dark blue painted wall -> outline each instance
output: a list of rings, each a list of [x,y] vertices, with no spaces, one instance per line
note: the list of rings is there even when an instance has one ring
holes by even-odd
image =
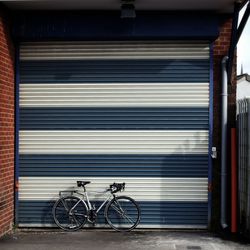
[[[79,59],[81,60],[67,61],[58,60],[24,61],[20,61],[20,72],[21,70],[20,81],[23,83],[53,83],[51,84],[60,83],[109,83],[116,82],[114,83],[143,82],[141,83],[149,82],[156,83],[163,82],[192,83],[209,82],[209,60],[205,59],[192,59],[186,60],[182,59],[140,60],[89,60]]]
[[[20,156],[20,176],[37,176],[42,177],[61,176],[70,177],[68,176],[97,177],[167,177],[186,177],[190,178],[195,177],[207,177],[207,168],[208,162],[207,155],[135,155],[77,155],[58,155],[54,154],[46,155],[34,155],[24,154]]]
[[[140,223],[141,225],[145,224],[150,225],[150,224],[167,225],[201,225],[203,226],[207,224],[207,202],[177,202],[179,201],[173,202],[167,201],[163,202],[155,201],[147,202],[149,201],[137,201],[141,208],[141,219]],[[19,211],[20,217],[20,223],[46,224],[54,224],[52,213],[52,207],[55,201],[20,201]],[[100,215],[97,220],[97,223],[104,224],[105,222],[102,209],[99,214]],[[99,207],[100,202],[96,202],[96,207]]]
[[[77,11],[67,12],[63,11],[59,12],[45,11],[33,12],[25,12],[15,13],[15,20],[13,30],[13,36],[19,40],[42,40],[55,39],[70,40],[74,39],[95,40],[110,40],[114,39],[118,40],[147,39],[202,39],[214,40],[219,34],[218,16],[214,14],[205,12],[137,12],[137,17],[134,19],[120,19],[120,11],[114,12],[107,11],[105,12],[89,12]]]
[[[136,130],[146,129],[151,130],[163,129],[186,130],[208,129],[208,108],[204,107],[198,108],[200,107],[187,108],[183,107],[155,108],[95,108],[65,107],[45,108],[34,107],[30,108],[20,108],[20,130],[81,130],[85,129],[94,130],[98,129],[115,130],[115,129]]]

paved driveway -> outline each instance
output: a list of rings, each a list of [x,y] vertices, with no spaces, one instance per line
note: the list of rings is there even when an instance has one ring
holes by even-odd
[[[181,232],[159,231],[136,231],[129,233],[119,233],[111,231],[101,231],[97,230],[89,231],[82,231],[71,233],[67,233],[57,230],[53,231],[21,231],[14,233],[16,234],[6,236],[0,240],[0,250],[7,250],[69,250],[73,249],[90,250],[167,250],[213,250],[217,249],[222,250],[250,250],[250,245],[241,243],[243,244],[221,239],[215,235],[204,232]]]

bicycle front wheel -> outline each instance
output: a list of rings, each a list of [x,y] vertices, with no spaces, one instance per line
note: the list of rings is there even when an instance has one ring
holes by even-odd
[[[139,206],[132,198],[125,196],[118,196],[120,197],[116,197],[110,201],[107,205],[105,209],[105,217],[108,223],[111,227],[117,231],[130,231],[136,227],[139,224],[140,220],[140,210]]]
[[[66,196],[68,197],[63,197],[56,201],[56,202],[53,207],[52,211],[54,220],[57,225],[57,226],[66,231],[75,231],[79,229],[86,223],[87,217],[87,210],[86,206],[80,198],[73,196]]]

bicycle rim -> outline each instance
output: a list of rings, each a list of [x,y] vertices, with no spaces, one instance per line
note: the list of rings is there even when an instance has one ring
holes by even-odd
[[[67,197],[64,197],[59,199],[55,204],[53,208],[53,217],[56,224],[61,228],[66,231],[75,231],[81,228],[86,222],[86,216],[87,212],[85,204],[77,197],[71,196]]]
[[[140,219],[140,209],[138,205],[132,198],[124,196],[120,196],[113,199],[107,206],[105,210],[105,216],[108,223],[112,228],[118,231],[130,231],[136,227],[139,223]]]

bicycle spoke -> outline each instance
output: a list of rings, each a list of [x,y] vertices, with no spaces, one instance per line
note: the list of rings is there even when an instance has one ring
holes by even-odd
[[[74,213],[74,215],[81,216],[87,216],[84,214],[78,213]]]
[[[87,209],[83,202],[78,197],[72,196],[67,196],[69,197],[64,197],[59,199],[55,204],[53,208],[53,217],[57,225],[61,228],[68,231],[74,231],[82,227],[86,222],[86,209]],[[75,210],[76,212],[73,211]]]
[[[63,207],[57,207],[57,210],[65,211],[65,208]]]
[[[120,208],[118,208],[113,205],[112,204],[112,208],[114,208],[114,210],[118,212],[121,217],[126,218],[126,220],[132,223],[133,225],[135,222],[133,220],[128,217],[124,211]],[[120,210],[122,211],[119,211]]]
[[[72,215],[73,220],[75,221],[77,225],[80,225],[79,221],[76,219],[75,215]]]
[[[111,205],[111,207],[121,215],[122,215],[122,212],[118,210],[120,209],[115,206],[116,205]]]
[[[118,201],[119,200],[115,200],[115,202],[119,207],[119,208],[122,212],[123,214],[124,212]]]
[[[132,224],[136,223],[125,214],[123,214],[123,218],[124,216],[127,220],[128,221],[132,223]]]
[[[118,231],[129,231],[136,227],[138,225],[140,218],[140,211],[138,206],[133,199],[130,198],[125,196],[121,196],[113,199],[107,208],[105,214],[107,220],[110,226]]]
[[[61,201],[64,207],[67,212],[69,211],[69,207],[68,209],[66,202],[64,202],[63,198]]]
[[[120,217],[126,218],[126,220],[133,224],[135,223],[133,220],[128,217],[124,211],[122,212],[117,211],[119,210],[115,210],[122,216]]]

